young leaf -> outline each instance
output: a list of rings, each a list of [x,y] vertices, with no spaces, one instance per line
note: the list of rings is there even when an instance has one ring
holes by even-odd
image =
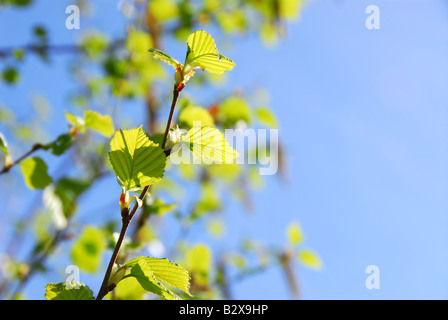
[[[259,122],[262,124],[272,128],[277,128],[278,124],[277,120],[275,116],[269,108],[265,107],[260,107],[255,110],[255,114],[257,117]]]
[[[100,133],[106,137],[111,137],[115,131],[112,119],[109,115],[102,115],[94,111],[88,110],[84,114],[84,118],[85,126],[90,129],[96,131]]]
[[[136,279],[143,289],[147,291],[163,297],[169,300],[180,300],[180,298],[173,292],[167,288],[159,281],[155,278],[154,273],[149,267],[145,260],[139,260],[131,269],[130,274],[123,279],[128,279],[128,277],[132,277]]]
[[[46,291],[45,296],[46,300],[93,300],[93,294],[91,290],[84,284],[80,282],[76,282],[72,281],[72,282],[65,283],[49,284],[45,287]]]
[[[161,51],[153,48],[152,47],[149,51],[153,56],[155,58],[171,65],[176,69],[179,64],[179,62],[164,52]]]
[[[147,209],[150,214],[159,215],[163,215],[175,209],[177,205],[174,203],[166,204],[161,198],[157,198]]]
[[[73,245],[71,253],[71,257],[75,265],[76,265],[82,270],[93,273],[99,268],[101,264],[102,256],[103,252],[106,247],[106,241],[105,236],[102,230],[92,226],[87,226],[83,231],[79,239]]]
[[[53,181],[51,177],[47,174],[47,166],[41,158],[37,157],[31,157],[33,158],[28,158],[21,162],[20,167],[21,165],[21,170],[26,184],[29,188],[34,189],[43,189],[47,186]]]
[[[117,131],[111,141],[110,146],[109,158],[116,175],[121,181],[124,187],[128,191],[132,191],[154,183],[162,179],[164,172],[166,157],[164,152],[159,146],[149,139],[141,127],[129,130],[121,130]]]
[[[172,58],[167,54],[159,50],[151,48],[149,51],[153,54],[154,58],[161,60],[171,65],[176,69],[175,76],[175,89],[179,92],[185,87],[185,83],[194,75],[194,71],[196,68],[200,68],[216,74],[221,74],[232,69],[236,64],[230,59],[220,54],[217,49],[213,39],[210,35],[203,30],[199,30],[190,34],[187,40],[187,45],[188,47],[184,65],[182,65],[176,60]]]
[[[219,163],[232,163],[234,159],[238,156],[238,152],[231,147],[225,139],[223,134],[216,128],[210,127],[193,127],[181,140],[182,143],[189,143],[190,150],[197,156],[201,158],[206,164],[211,164],[212,162]]]
[[[58,156],[62,154],[69,148],[70,148],[73,142],[73,136],[69,134],[62,134],[54,141],[42,147],[46,150],[50,149],[52,154],[56,155]]]
[[[221,201],[215,186],[211,182],[207,181],[202,184],[201,189],[201,193],[200,198],[195,207],[193,213],[189,219],[193,220],[205,214],[215,211],[219,210],[221,207]]]
[[[138,257],[122,265],[131,270],[122,280],[132,277],[136,278],[142,287],[146,290],[169,299],[180,299],[174,292],[167,288],[165,284],[181,290],[187,294],[191,295],[189,291],[190,279],[187,271],[186,271],[180,266],[171,262],[165,258],[161,259],[148,257]]]
[[[178,121],[180,127],[189,128],[193,127],[195,121],[199,121],[201,126],[214,126],[215,124],[213,118],[209,112],[205,109],[201,107],[197,106],[190,105],[180,110]]]
[[[132,268],[139,262],[144,261],[151,270],[155,279],[160,282],[161,281],[185,292],[186,294],[191,295],[189,291],[190,282],[190,278],[187,271],[177,264],[173,263],[165,258],[139,257],[125,263],[124,266]]]
[[[188,70],[193,70],[200,67],[203,70],[207,70],[212,73],[221,74],[232,69],[236,64],[230,59],[220,54],[217,49],[213,39],[210,35],[203,30],[198,30],[189,35],[187,42],[188,50],[183,72],[184,74],[188,74]]]
[[[209,282],[209,277],[211,268],[212,258],[212,253],[209,247],[203,244],[197,244],[188,250],[185,255],[187,269],[194,275],[195,283],[202,285],[207,285]]]
[[[234,127],[239,121],[243,121],[248,124],[251,122],[251,110],[249,104],[243,99],[239,97],[230,97],[222,102],[222,103],[219,107],[217,115],[217,120],[226,128]]]
[[[85,133],[85,123],[84,119],[80,117],[66,111],[65,112],[65,117],[68,122],[76,128],[77,128],[83,133]]]
[[[290,244],[294,246],[299,244],[302,243],[304,237],[301,229],[299,224],[296,222],[292,222],[288,227],[287,232],[287,236]]]
[[[309,249],[303,249],[305,250],[301,250],[298,254],[298,258],[301,263],[305,266],[309,268],[316,269],[321,269],[322,267],[322,263],[320,259],[317,254],[313,251]]]

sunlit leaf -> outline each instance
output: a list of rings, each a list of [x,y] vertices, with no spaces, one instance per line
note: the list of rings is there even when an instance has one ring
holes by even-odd
[[[174,203],[166,204],[161,198],[157,198],[150,206],[149,204],[148,212],[151,214],[159,215],[163,215],[169,212],[170,212],[176,208],[176,204]]]
[[[225,139],[223,134],[216,128],[210,127],[193,127],[187,134],[182,137],[182,142],[188,144],[191,151],[198,157],[200,157],[205,164],[218,163],[232,163],[234,159],[238,156],[238,152],[231,147]]]
[[[106,137],[111,137],[115,131],[112,118],[108,115],[102,115],[94,111],[88,110],[84,114],[84,118],[85,126],[90,129],[96,131],[100,133]]]
[[[150,51],[148,52],[152,53],[153,57],[166,63],[167,63],[175,68],[178,66],[179,62],[164,52],[161,51],[157,49],[152,48],[148,50]]]
[[[92,226],[88,226],[83,229],[81,236],[74,244],[71,251],[71,257],[75,265],[76,265],[82,270],[93,273],[101,266],[102,256],[107,244],[106,241],[105,235],[101,229]]]
[[[26,184],[29,188],[34,189],[43,189],[47,186],[54,180],[50,177],[47,172],[47,166],[41,158],[37,157],[31,157],[33,158],[28,158],[24,160],[20,163],[21,170]]]
[[[65,117],[68,122],[74,127],[79,129],[82,133],[85,133],[85,123],[84,119],[69,112],[65,111]]]
[[[183,72],[187,75],[192,70],[199,68],[214,73],[221,74],[232,69],[236,64],[230,59],[220,54],[217,49],[213,38],[203,30],[198,30],[189,35],[187,42],[188,50]]]
[[[209,247],[203,244],[197,244],[191,248],[185,253],[186,265],[187,270],[191,273],[194,278],[195,283],[202,285],[207,285],[209,282],[209,278],[210,272],[212,265],[212,253]]]
[[[187,271],[180,266],[171,262],[165,258],[161,259],[148,257],[138,257],[124,264],[123,267],[130,268],[130,273],[126,275],[124,279],[131,277],[136,278],[142,287],[146,290],[169,299],[179,299],[179,297],[165,285],[168,285],[183,291],[190,296],[189,288],[190,284],[190,279]]]
[[[93,300],[93,293],[84,283],[71,281],[66,283],[49,284],[45,287],[46,289],[45,298],[48,300]]]
[[[179,9],[178,4],[170,0],[151,0],[153,1],[149,1],[148,7],[149,11],[153,14],[156,20],[162,22],[169,20],[176,17],[179,13]]]
[[[95,58],[99,56],[106,48],[108,44],[108,40],[107,40],[106,36],[98,31],[96,31],[88,34],[84,36],[81,42],[80,46],[86,51],[87,55],[91,58]]]
[[[298,257],[299,261],[305,266],[309,268],[316,269],[322,269],[322,263],[318,255],[313,251],[309,249],[304,249],[300,251],[299,250]]]
[[[192,221],[193,220],[207,213],[219,210],[221,207],[221,202],[215,186],[211,182],[207,181],[201,185],[201,192],[199,200],[196,205],[191,216]]]
[[[277,120],[275,116],[269,108],[265,107],[260,107],[255,110],[255,114],[259,122],[262,124],[272,128],[277,128],[278,126]]]
[[[162,149],[148,138],[146,134],[141,127],[129,130],[121,130],[117,131],[111,141],[110,146],[109,158],[116,175],[121,181],[126,190],[130,191],[147,186],[158,181],[163,178],[166,157]]]
[[[220,123],[226,128],[234,127],[238,122],[238,121],[242,121],[248,124],[251,122],[251,112],[250,107],[247,102],[243,99],[239,97],[230,97],[222,102],[218,110],[217,118]]]
[[[291,245],[297,245],[303,242],[303,240],[304,236],[299,224],[296,222],[294,222],[290,224],[287,229],[287,236],[288,240]]]
[[[133,277],[129,277],[120,281],[116,286],[113,292],[109,293],[105,298],[113,298],[121,300],[142,300],[144,295],[147,291],[142,287],[137,279]]]
[[[199,122],[199,126],[214,126],[215,124],[213,118],[209,112],[205,109],[201,107],[197,106],[190,105],[180,110],[178,121],[180,127],[189,129],[193,127],[195,122]]]

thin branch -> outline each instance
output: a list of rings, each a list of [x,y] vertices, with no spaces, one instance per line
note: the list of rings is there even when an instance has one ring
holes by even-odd
[[[43,148],[44,146],[44,145],[37,143],[38,144],[34,144],[30,150],[20,157],[14,161],[4,166],[2,170],[0,171],[0,175],[8,172],[11,168],[19,163],[28,157],[36,151]]]
[[[106,294],[114,289],[115,285],[108,286],[108,282],[114,265],[117,259],[119,251],[121,247],[122,243],[127,231],[128,227],[138,208],[138,204],[136,203],[130,212],[128,208],[123,209],[121,213],[122,215],[122,226],[119,237],[113,252],[110,260],[101,286],[97,296],[95,300],[102,300]],[[164,151],[166,144],[167,138],[175,108],[178,98],[179,94],[179,90],[173,89],[173,97],[169,117],[167,122],[163,141],[161,147]],[[150,185],[145,186],[142,192],[139,197],[142,201],[147,193],[150,187]]]

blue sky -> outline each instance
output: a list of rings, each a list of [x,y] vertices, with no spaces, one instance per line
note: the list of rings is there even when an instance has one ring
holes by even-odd
[[[249,235],[266,243],[285,244],[285,229],[291,220],[299,221],[306,236],[305,245],[318,252],[324,264],[322,272],[296,266],[304,299],[448,299],[448,150],[447,146],[448,130],[448,4],[442,0],[412,1],[385,0],[365,1],[320,1],[310,2],[302,13],[300,20],[288,26],[288,37],[272,48],[265,48],[255,36],[231,39],[236,43],[227,53],[237,62],[237,67],[227,77],[227,83],[244,88],[262,86],[269,92],[271,106],[277,114],[281,126],[280,134],[287,148],[290,184],[283,184],[275,177],[267,177],[267,187],[254,196],[256,215],[244,215],[239,204],[229,203],[229,213],[226,219],[229,240]],[[0,101],[11,107],[24,118],[29,117],[30,92],[43,94],[57,110],[51,116],[51,133],[57,134],[66,131],[66,122],[60,121],[67,102],[66,93],[75,89],[67,64],[69,56],[56,57],[49,66],[30,56],[23,67],[23,78],[19,86],[11,88],[0,85]],[[73,43],[81,32],[64,29],[68,1],[54,2],[49,6],[42,0],[37,2],[32,11],[0,10],[0,46],[22,45],[30,40],[30,26],[39,21],[50,28],[52,43]],[[275,268],[261,275],[250,278],[233,288],[236,299],[289,299],[290,295],[282,274]],[[122,35],[122,22],[113,6],[107,8],[105,0],[95,2],[95,21],[88,22],[113,36]],[[380,8],[381,30],[367,30],[365,8],[372,3]],[[380,290],[368,290],[365,286],[367,265],[377,265],[380,270]],[[57,275],[49,279],[35,279],[30,284],[29,298],[42,299],[45,281],[57,281]],[[10,195],[9,201],[16,204],[14,211],[19,215],[29,202],[21,202],[17,195]],[[81,210],[102,205],[92,195],[83,200]],[[118,192],[115,181],[106,178],[97,188]],[[99,280],[86,276],[82,280],[96,289]],[[209,241],[194,232],[189,241]],[[11,222],[10,217],[0,210],[0,219]],[[20,186],[19,176],[11,181]]]

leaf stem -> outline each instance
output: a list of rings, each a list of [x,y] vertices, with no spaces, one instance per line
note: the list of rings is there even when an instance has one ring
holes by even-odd
[[[107,293],[114,289],[112,287],[108,287],[108,281],[111,275],[112,270],[115,263],[124,238],[126,234],[128,227],[138,208],[138,204],[136,203],[130,212],[125,211],[127,210],[122,211],[122,226],[119,237],[113,252],[99,291],[96,300],[102,300]],[[167,138],[176,105],[180,91],[174,89],[171,107],[169,117],[167,122],[163,141],[161,147],[164,151],[166,144]],[[147,193],[150,187],[150,185],[144,187],[139,197],[140,200],[143,200]]]

